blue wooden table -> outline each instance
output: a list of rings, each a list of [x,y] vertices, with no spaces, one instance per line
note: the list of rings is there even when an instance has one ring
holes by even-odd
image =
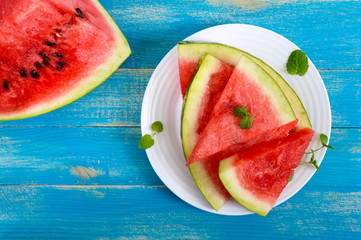
[[[361,239],[361,79],[361,2],[336,0],[322,1],[309,0],[305,1],[196,0],[190,1],[100,0],[120,27],[129,42],[133,53],[107,81],[88,95],[69,105],[53,112],[29,119],[0,123],[0,239],[24,238],[79,239],[308,239]],[[266,218],[254,215],[232,217],[213,214],[195,208],[175,196],[160,180],[153,170],[144,151],[138,148],[138,141],[141,137],[140,120],[142,101],[146,86],[153,71],[165,54],[181,40],[198,31],[212,26],[229,23],[245,23],[267,28],[284,36],[296,44],[308,55],[320,72],[329,95],[332,112],[332,135],[330,142],[337,150],[327,152],[321,167],[321,171],[316,173],[303,189],[290,199],[272,210]]]

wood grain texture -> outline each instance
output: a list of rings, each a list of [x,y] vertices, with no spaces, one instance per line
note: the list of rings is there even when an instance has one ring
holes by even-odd
[[[272,210],[266,218],[254,214],[240,217],[231,217],[212,214],[196,209],[174,196],[166,187],[100,187],[26,186],[0,187],[1,198],[0,221],[0,237],[7,240],[9,236],[20,238],[42,238],[47,237],[53,239],[196,239],[319,239],[359,239],[361,226],[359,219],[361,203],[359,190],[346,189],[342,192],[332,190],[320,192],[307,186],[293,198]]]
[[[112,127],[76,128],[43,127],[45,128],[20,128],[0,129],[0,146],[0,168],[2,173],[0,177],[0,184],[4,185],[19,184],[34,184],[71,185],[75,184],[102,185],[139,185],[146,186],[163,185],[151,167],[144,150],[138,149],[138,142],[141,136],[140,128],[116,128]],[[356,143],[361,137],[361,129],[333,129],[330,144],[337,150],[328,150],[325,159],[321,166],[322,171],[315,174],[316,180],[309,183],[317,188],[326,189],[337,187],[361,186],[359,175],[361,167],[361,155],[360,144]],[[342,169],[348,174],[339,174],[340,168],[340,159],[345,159],[342,163]],[[89,169],[88,174],[86,169],[82,171],[75,169],[79,166]]]
[[[247,0],[239,1],[230,0],[222,1],[215,0],[171,1],[153,1],[141,0],[129,1],[117,0],[109,1],[103,0],[102,2],[120,27],[128,39],[133,52],[129,59],[123,64],[121,68],[154,68],[167,52],[179,41],[200,30],[216,25],[232,23],[252,24],[269,29],[284,36],[296,44],[306,53],[319,69],[361,69],[361,50],[360,40],[361,34],[360,23],[361,1],[303,1],[298,0],[278,1],[251,1]]]
[[[98,126],[120,127],[125,126],[140,126],[141,109],[143,97],[147,84],[154,69],[123,69],[115,72],[115,74],[100,86],[84,97],[69,105],[44,115],[22,120],[4,122],[0,122],[0,128],[27,126]],[[356,110],[361,108],[361,81],[361,71],[349,70],[351,71],[339,70],[321,70],[320,73],[329,95],[332,114],[332,127],[361,127],[361,111]],[[348,106],[351,101],[353,103],[353,107]]]
[[[193,0],[189,1],[145,0],[100,0],[126,36],[133,53],[107,81],[86,96],[67,106],[47,114],[29,119],[0,123],[0,239],[361,239],[361,142],[361,91],[361,1],[337,0],[284,0],[278,1],[252,0]],[[321,171],[316,173],[303,189],[293,197],[270,212],[266,218],[255,215],[232,217],[211,214],[190,206],[174,195],[160,180],[152,168],[144,151],[137,146],[140,135],[140,119],[142,99],[151,74],[164,55],[181,40],[198,31],[216,25],[230,23],[242,23],[260,26],[279,33],[295,43],[306,53],[320,71],[329,95],[332,113],[332,132],[330,144],[337,149],[328,151],[321,166]]]

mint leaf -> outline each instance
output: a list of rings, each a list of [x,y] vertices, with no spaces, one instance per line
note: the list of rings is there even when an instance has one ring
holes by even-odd
[[[317,166],[317,161],[315,160],[312,162],[311,162],[318,171],[320,171],[320,169],[318,165]]]
[[[233,109],[233,114],[238,117],[242,117],[243,118],[250,114],[246,107],[235,107],[234,111]]]
[[[300,50],[296,50],[292,52],[289,57],[286,65],[288,73],[292,75],[296,75],[297,74],[301,76],[305,75],[305,74],[307,71],[309,66],[308,63],[308,59],[306,55],[303,51]]]
[[[249,115],[245,117],[240,120],[239,125],[242,129],[250,129],[252,126],[253,120],[253,116]]]
[[[320,140],[323,146],[324,144],[324,146],[327,145],[328,139],[328,137],[324,134],[320,134]]]
[[[158,121],[155,122],[151,125],[151,129],[155,132],[161,133],[163,130],[163,126],[162,122]]]
[[[140,140],[138,144],[138,147],[141,149],[147,149],[153,146],[154,144],[154,140],[151,135],[147,134],[143,136]]]
[[[327,144],[323,145],[324,146],[330,149],[333,149],[334,151],[335,148],[329,145],[325,145]]]
[[[242,117],[242,118],[239,123],[239,126],[243,129],[248,129],[252,127],[253,118],[254,117],[250,115],[250,113],[246,107],[242,107],[243,106],[239,107],[235,107],[233,111],[233,114],[237,117]]]

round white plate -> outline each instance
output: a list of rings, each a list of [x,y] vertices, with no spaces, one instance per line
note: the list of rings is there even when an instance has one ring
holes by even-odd
[[[177,46],[175,46],[162,60],[153,73],[147,86],[143,101],[141,119],[142,134],[151,133],[150,126],[155,121],[162,121],[165,130],[155,136],[155,145],[146,151],[151,164],[156,173],[166,186],[181,199],[190,204],[205,211],[227,215],[243,215],[252,213],[232,199],[228,202],[217,212],[210,206],[198,189],[188,169],[185,165],[185,159],[183,154],[180,133],[182,102],[179,79]],[[319,134],[323,133],[330,137],[331,125],[331,113],[328,96],[322,80],[317,70],[311,61],[309,61],[309,70],[303,77],[289,75],[285,67],[290,53],[298,47],[287,39],[271,31],[255,26],[239,24],[231,24],[212,27],[196,33],[184,40],[191,41],[220,43],[240,49],[249,53],[264,61],[278,72],[290,85],[296,91],[307,111],[316,134],[309,147],[313,149],[320,147]],[[315,168],[309,164],[298,167],[292,180],[283,191],[276,204],[277,205],[287,200],[303,187],[315,172]],[[327,149],[323,149],[314,155],[320,164]],[[309,156],[303,160],[309,162]]]

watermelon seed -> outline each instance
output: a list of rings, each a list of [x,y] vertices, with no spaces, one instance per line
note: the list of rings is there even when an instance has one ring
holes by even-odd
[[[55,37],[61,38],[62,37],[59,33],[55,33]]]
[[[62,57],[64,56],[60,53],[55,52],[53,55],[53,56],[58,57]]]
[[[37,71],[33,70],[32,70],[30,74],[32,75],[30,76],[36,79],[40,77],[39,73]]]
[[[74,9],[77,10],[75,11],[81,15],[83,15],[83,13],[81,9],[79,8]]]
[[[5,89],[9,89],[9,85],[8,81],[4,81],[3,84],[3,85]]]
[[[48,66],[49,64],[50,59],[46,56],[44,57],[44,61],[43,61],[45,66]]]
[[[24,78],[28,77],[27,76],[27,75],[24,69],[21,69],[20,71],[20,75]]]
[[[62,70],[64,65],[65,65],[65,62],[58,62],[58,63],[57,67],[56,67],[58,71],[61,71]]]
[[[56,43],[48,41],[44,42],[49,46],[55,46],[56,44]]]
[[[38,68],[43,68],[42,64],[39,62],[35,62],[35,66]]]
[[[79,8],[77,8],[75,9],[78,14],[76,14],[77,17],[84,18],[84,15],[81,9]]]
[[[42,55],[44,59],[43,60],[45,66],[48,66],[50,60],[48,56],[44,53],[42,52],[38,52],[38,53],[41,57]]]
[[[62,31],[62,30],[57,28],[53,29],[55,30],[55,40],[57,37],[60,38],[63,36],[60,34]]]

